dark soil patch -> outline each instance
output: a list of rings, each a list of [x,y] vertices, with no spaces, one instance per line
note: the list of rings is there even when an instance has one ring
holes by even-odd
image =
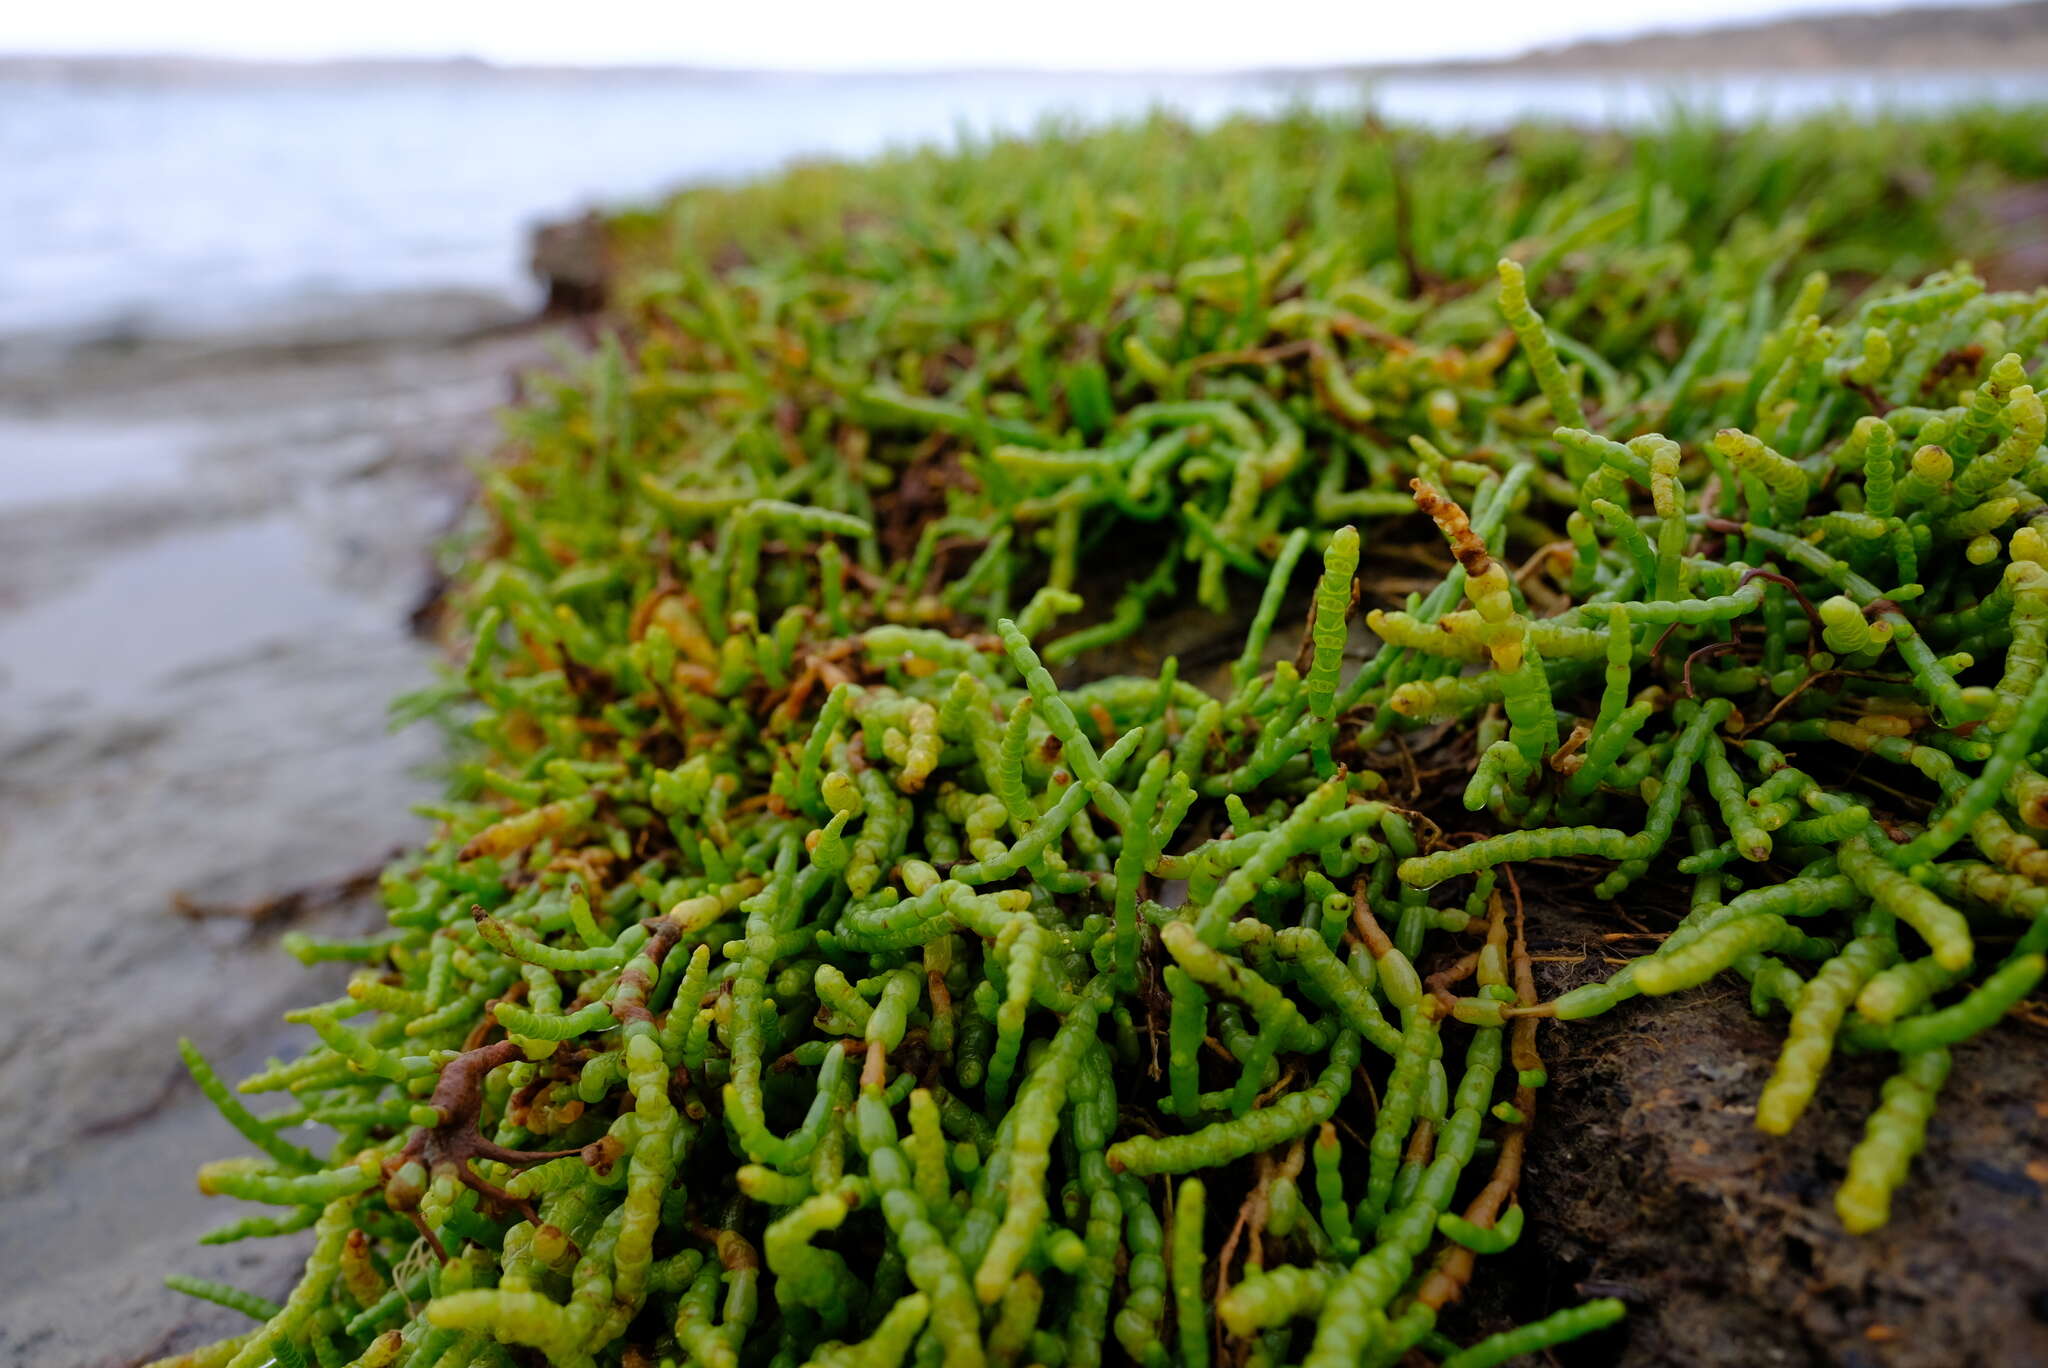
[[[1791,1136],[1776,1139],[1754,1129],[1754,1102],[1782,1043],[1782,1021],[1755,1020],[1744,995],[1725,980],[1668,1000],[1636,1000],[1604,1018],[1545,1026],[1541,1039],[1551,1077],[1522,1188],[1530,1233],[1477,1287],[1472,1323],[1483,1331],[1593,1295],[1622,1296],[1632,1309],[1623,1331],[1560,1353],[1559,1363],[1630,1365],[1841,1365],[1846,1368],[2017,1368],[2048,1363],[2048,1035],[2017,1020],[1956,1051],[1956,1065],[1931,1127],[1928,1147],[1895,1202],[1891,1225],[1870,1237],[1844,1233],[1831,1199],[1891,1058],[1837,1059],[1822,1094]],[[1535,956],[1587,956],[1583,961],[1538,963],[1545,998],[1611,971],[1602,935],[1626,928],[1615,913],[1563,898],[1531,898],[1530,945]]]

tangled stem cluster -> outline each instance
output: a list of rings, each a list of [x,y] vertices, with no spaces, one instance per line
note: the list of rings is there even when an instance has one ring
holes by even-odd
[[[313,1230],[313,1254],[284,1304],[179,1277],[261,1323],[183,1364],[630,1365],[1393,1364],[1411,1353],[1476,1368],[1603,1329],[1624,1309],[1601,1299],[1458,1348],[1437,1319],[1522,1232],[1521,1160],[1546,1080],[1537,1029],[1738,973],[1786,1033],[1757,1124],[1787,1132],[1845,1051],[1897,1061],[1835,1200],[1849,1230],[1879,1226],[1920,1145],[1956,1044],[1989,1028],[2042,978],[2048,938],[2048,501],[2040,381],[2048,297],[1990,290],[1965,267],[1844,295],[1785,264],[1874,258],[1861,161],[1817,128],[1731,136],[1674,127],[1641,163],[1531,136],[1504,151],[1301,120],[1193,135],[1167,124],[822,172],[679,202],[615,343],[516,419],[457,590],[466,661],[413,706],[448,720],[458,765],[437,838],[384,876],[389,931],[362,941],[288,940],[298,958],[356,965],[346,996],[293,1014],[318,1043],[240,1085],[292,1103],[260,1119],[187,1048],[201,1086],[264,1157],[208,1166],[201,1187],[276,1207],[210,1239]],[[1515,863],[1596,862],[1605,898],[1656,872],[1691,876],[1687,911],[1659,948],[1604,980],[1540,1001]],[[1187,594],[1218,614],[1258,590],[1241,653],[1211,681],[1177,666],[1063,682]],[[1384,779],[1425,743],[1463,767],[1461,837]],[[2032,115],[1916,129],[1928,167],[2023,144]],[[1821,145],[1831,195],[1749,187],[1771,218],[1736,217],[1727,178],[1808,165]],[[699,251],[716,212],[744,255]],[[333,1133],[323,1156],[286,1136],[309,1122]]]

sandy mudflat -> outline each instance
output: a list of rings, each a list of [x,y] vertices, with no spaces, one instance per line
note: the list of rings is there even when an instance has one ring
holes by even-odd
[[[190,1034],[226,1072],[242,1073],[294,1041],[278,1014],[337,986],[297,968],[275,945],[288,925],[328,934],[371,927],[379,915],[362,894],[341,891],[422,831],[408,806],[433,796],[436,738],[423,728],[393,736],[384,722],[389,699],[432,678],[433,649],[410,634],[407,619],[432,584],[432,549],[463,506],[466,456],[487,448],[517,371],[546,363],[561,339],[523,326],[463,332],[474,319],[445,314],[442,327],[357,345],[147,348],[64,360],[0,351],[0,907],[0,1266],[0,1365],[123,1364],[229,1333],[247,1321],[162,1289],[167,1271],[218,1277],[275,1299],[287,1292],[302,1243],[276,1240],[199,1249],[194,1236],[255,1209],[196,1193],[194,1166],[246,1149],[182,1075],[175,1039]],[[255,925],[237,915],[181,916],[176,903],[227,911],[304,889],[304,906]]]

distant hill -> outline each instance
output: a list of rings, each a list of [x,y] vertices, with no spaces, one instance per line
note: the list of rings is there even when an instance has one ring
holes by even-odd
[[[1812,14],[1724,27],[1661,31],[1538,49],[1507,59],[1276,71],[1269,74],[1309,76],[1334,70],[1442,74],[1613,72],[1673,73],[1848,69],[1898,69],[2048,72],[2048,0],[2024,0],[2002,6],[1924,6],[1879,12]],[[778,73],[677,66],[505,66],[469,57],[340,60],[308,63],[253,61],[161,54],[98,56],[0,54],[0,78],[109,84],[205,84],[279,81],[346,84],[382,79],[573,81],[622,77],[703,81],[758,78]],[[867,79],[892,79],[884,73],[865,73]]]
[[[2048,0],[2027,0],[2004,6],[1922,6],[1881,12],[1796,15],[1771,21],[1694,30],[1661,30],[1613,40],[1590,40],[1537,50],[1503,61],[1432,64],[1432,71],[1561,72],[1653,71],[1714,72],[1798,69],[2048,70]]]

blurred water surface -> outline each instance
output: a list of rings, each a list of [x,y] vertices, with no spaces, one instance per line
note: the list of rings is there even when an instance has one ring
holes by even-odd
[[[1679,100],[1739,118],[2048,98],[2048,75],[1991,77],[1842,74],[1670,82],[1599,77],[1396,77],[1365,85],[1351,77],[1177,76],[1010,74],[905,77],[601,75],[434,71],[370,77],[311,75],[153,81],[0,79],[0,338],[26,334],[101,341],[226,332],[373,307],[376,299],[422,291],[470,290],[521,308],[535,299],[524,268],[526,230],[537,220],[698,180],[756,174],[799,155],[865,155],[888,147],[1028,128],[1049,116],[1101,121],[1164,106],[1200,121],[1302,101],[1336,109],[1371,102],[1386,116],[1438,125],[1498,125],[1529,114],[1603,123],[1645,121]]]

